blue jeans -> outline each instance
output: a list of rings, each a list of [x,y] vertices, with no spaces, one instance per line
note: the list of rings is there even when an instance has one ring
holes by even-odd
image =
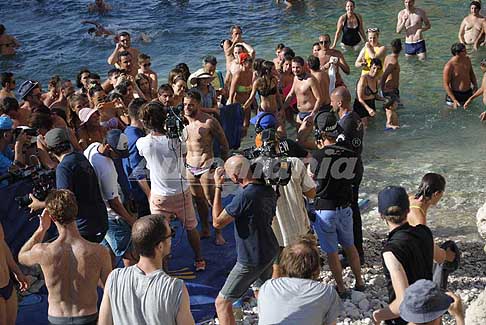
[[[344,249],[354,245],[352,209],[348,207],[346,208],[338,208],[335,210],[316,210],[317,217],[313,225],[314,230],[318,236],[320,245],[322,250],[327,253],[335,253],[338,249],[338,242]]]
[[[127,222],[120,218],[116,218],[108,217],[108,230],[101,244],[102,245],[108,248],[113,252],[115,256],[119,257],[124,255],[131,247],[131,228]]]

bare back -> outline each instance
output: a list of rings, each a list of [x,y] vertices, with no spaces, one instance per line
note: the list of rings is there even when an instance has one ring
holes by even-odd
[[[384,70],[384,77],[386,76],[384,83],[383,91],[389,91],[399,89],[399,85],[400,67],[398,59],[395,55],[392,54],[385,57],[383,72]]]
[[[311,71],[312,74],[316,79],[318,83],[320,92],[321,92],[322,100],[323,105],[328,105],[330,104],[329,85],[330,81],[328,73],[325,71]]]
[[[111,262],[108,251],[104,247],[97,244],[91,243],[81,238],[68,240],[59,238],[51,244],[43,244],[44,248],[43,258],[40,265],[45,276],[46,284],[49,294],[48,298],[49,306],[48,315],[60,317],[72,316],[70,317],[91,315],[97,313],[97,285],[100,278],[104,284],[109,271],[106,270],[107,263],[111,271]]]

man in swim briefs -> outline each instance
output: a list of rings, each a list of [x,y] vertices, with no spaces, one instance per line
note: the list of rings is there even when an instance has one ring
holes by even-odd
[[[423,37],[423,32],[428,30],[432,27],[425,11],[415,7],[415,0],[404,0],[405,9],[401,10],[398,15],[398,19],[397,23],[396,32],[399,33],[405,28],[406,39],[405,42],[405,52],[406,56],[412,56],[417,55],[418,59],[422,60],[426,60],[426,48],[425,41]]]
[[[184,97],[184,114],[189,123],[187,126],[187,138],[186,143],[187,147],[186,166],[188,171],[187,175],[190,185],[191,193],[195,201],[202,226],[200,238],[210,237],[209,219],[209,207],[213,203],[215,187],[214,186],[214,174],[217,164],[214,160],[213,145],[213,139],[217,139],[220,146],[222,160],[226,159],[229,150],[229,146],[224,132],[219,122],[210,115],[201,111],[201,96],[196,90],[190,90]],[[215,241],[217,245],[223,245],[225,242],[220,230],[215,230],[216,237]]]
[[[454,109],[465,104],[468,99],[473,95],[473,92],[477,90],[477,81],[472,66],[471,61],[466,52],[466,46],[461,43],[454,43],[451,47],[452,58],[445,64],[443,71],[443,86],[446,93],[446,103]]]
[[[287,108],[293,97],[296,96],[297,100],[298,115],[297,122],[301,123],[308,116],[311,120],[320,110],[326,110],[326,107],[323,107],[323,101],[318,82],[314,76],[304,70],[304,59],[298,56],[292,59],[292,71],[295,76],[292,87],[284,102],[284,108]]]

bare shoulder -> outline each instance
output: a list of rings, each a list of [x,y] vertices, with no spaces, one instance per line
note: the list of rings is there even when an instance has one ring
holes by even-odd
[[[416,13],[423,18],[426,18],[427,16],[427,15],[426,11],[420,8],[416,8]]]

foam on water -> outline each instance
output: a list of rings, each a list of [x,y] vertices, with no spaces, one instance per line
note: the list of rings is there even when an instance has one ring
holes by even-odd
[[[115,46],[111,38],[91,38],[86,33],[88,27],[80,24],[81,20],[96,20],[114,31],[128,30],[136,37],[143,31],[154,40],[148,45],[135,39],[133,46],[152,56],[153,67],[159,74],[159,80],[163,81],[172,67],[178,62],[187,62],[192,70],[198,68],[202,57],[208,54],[216,55],[221,64],[224,60],[219,44],[220,40],[228,37],[229,26],[235,23],[243,26],[245,38],[255,47],[258,57],[273,58],[275,44],[282,42],[294,49],[299,56],[308,57],[311,46],[319,34],[327,32],[333,36],[338,16],[343,13],[343,1],[330,1],[306,0],[305,6],[287,10],[269,0],[215,1],[109,1],[115,9],[106,16],[89,15],[86,8],[88,1],[0,1],[2,20],[8,31],[16,36],[23,45],[16,58],[0,59],[0,71],[14,71],[19,79],[34,78],[45,83],[54,72],[72,80],[81,67],[86,66],[104,77],[109,68],[106,60]],[[460,109],[452,113],[444,109],[444,92],[442,88],[442,67],[450,56],[450,45],[457,40],[457,32],[463,16],[467,15],[469,2],[457,0],[442,1],[418,0],[416,5],[427,10],[433,27],[425,33],[429,58],[425,63],[401,58],[401,92],[404,108],[399,111],[402,129],[394,132],[384,132],[384,115],[382,111],[369,130],[366,139],[364,156],[366,168],[362,191],[370,196],[372,207],[378,191],[386,185],[399,184],[413,192],[424,173],[432,171],[442,173],[448,181],[445,195],[438,208],[431,210],[430,217],[434,228],[444,232],[475,233],[474,218],[477,209],[484,203],[486,183],[484,169],[486,127],[479,122],[478,116],[482,109],[479,98],[468,112]],[[397,13],[404,6],[402,1],[363,1],[358,2],[357,12],[363,15],[366,27],[377,26],[381,29],[381,42],[387,44],[399,35],[394,33]],[[350,76],[345,76],[346,82],[353,91],[360,72],[353,66],[357,53],[345,53],[352,71]],[[471,56],[479,82],[482,76],[477,63],[486,55],[486,50],[482,49]]]

